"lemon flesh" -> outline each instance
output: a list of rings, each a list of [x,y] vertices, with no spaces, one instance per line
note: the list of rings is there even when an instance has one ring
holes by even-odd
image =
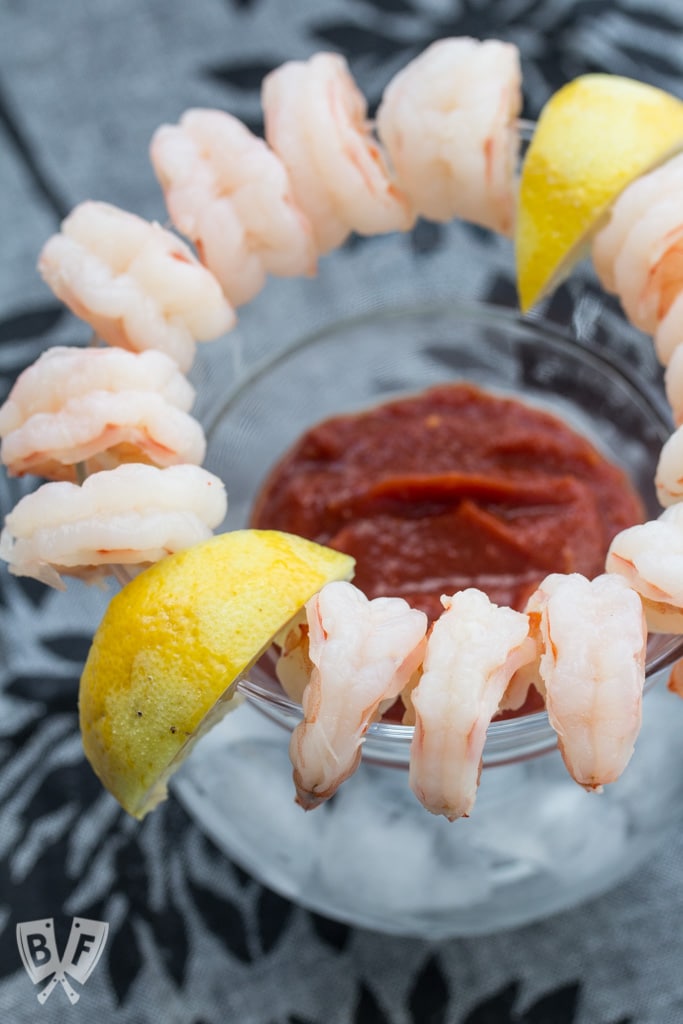
[[[243,530],[226,533],[160,561],[133,580],[113,598],[94,637],[81,679],[79,699],[80,723],[85,754],[101,781],[131,815],[140,818],[165,797],[167,780],[188,753],[192,743],[229,709],[235,683],[269,645],[272,638],[327,581],[351,578],[355,561],[349,556],[292,535],[276,531]]]
[[[522,166],[515,240],[515,252],[520,308],[525,311],[556,286],[583,255],[593,233],[598,230],[606,218],[610,205],[627,185],[683,148],[683,102],[662,90],[631,79],[605,74],[590,74],[575,79],[554,94],[543,109]]]

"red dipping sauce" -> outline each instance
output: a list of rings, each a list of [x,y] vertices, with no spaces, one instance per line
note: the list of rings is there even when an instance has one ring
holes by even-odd
[[[602,572],[609,543],[617,532],[644,519],[644,509],[626,474],[607,460],[586,439],[556,417],[515,399],[503,398],[467,384],[446,384],[354,414],[333,417],[308,430],[270,472],[254,505],[250,526],[292,532],[353,555],[357,562],[354,583],[369,596],[401,596],[433,619],[441,613],[440,596],[470,587],[482,589],[492,601],[522,610],[529,596],[548,572],[578,572],[590,578]]]

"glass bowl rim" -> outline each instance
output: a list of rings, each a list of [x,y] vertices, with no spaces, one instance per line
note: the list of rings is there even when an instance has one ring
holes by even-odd
[[[589,344],[555,321],[545,319],[542,314],[534,311],[524,315],[513,308],[479,300],[457,300],[412,302],[402,305],[388,304],[357,314],[329,321],[262,357],[247,370],[237,374],[235,381],[227,390],[224,400],[207,418],[204,431],[208,442],[233,402],[240,399],[245,390],[298,353],[341,332],[375,322],[419,316],[440,316],[459,313],[471,318],[506,323],[521,331],[541,330],[560,346],[580,350],[583,358],[600,366],[605,366],[622,377],[629,387],[643,395],[659,421],[663,439],[669,436],[672,428],[671,415],[663,395],[650,383],[641,379],[633,369],[604,351],[597,351]]]

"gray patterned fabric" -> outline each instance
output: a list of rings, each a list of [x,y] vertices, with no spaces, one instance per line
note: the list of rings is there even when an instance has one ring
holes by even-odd
[[[683,1019],[683,833],[679,832],[639,875],[603,898],[535,926],[491,937],[434,943],[358,931],[293,906],[232,865],[173,798],[140,826],[103,793],[83,758],[77,727],[76,699],[80,668],[108,595],[72,585],[64,596],[1,571],[0,579],[0,1019],[9,1024],[109,1020],[122,1024],[552,1024],[676,1024]],[[518,43],[523,59],[527,117],[534,117],[551,91],[576,74],[598,69],[632,75],[683,94],[683,7],[674,0],[453,0],[297,0],[157,0],[83,4],[45,0],[0,0],[0,399],[4,399],[16,374],[50,343],[86,343],[89,331],[61,308],[35,273],[36,253],[71,207],[87,197],[107,200],[149,218],[165,219],[163,203],[146,155],[153,130],[191,106],[222,106],[260,130],[258,87],[263,74],[289,57],[300,58],[324,47],[343,51],[373,105],[390,76],[432,40],[443,35],[493,36]],[[445,228],[422,224],[404,239],[356,241],[325,261],[313,281],[273,281],[243,313],[230,346],[204,351],[193,374],[200,391],[199,415],[208,415],[217,395],[207,382],[219,372],[225,381],[272,348],[343,315],[404,301],[466,295],[512,306],[515,301],[509,246],[463,224]],[[54,917],[60,951],[74,915],[110,922],[110,934],[101,962],[73,1007],[58,989],[42,1007],[22,966],[14,933],[18,922]],[[578,275],[554,297],[545,312],[600,345],[621,313],[600,298],[591,277]],[[4,514],[35,481],[12,482],[0,475],[0,506]],[[634,342],[628,352],[637,372],[657,375],[651,354]]]

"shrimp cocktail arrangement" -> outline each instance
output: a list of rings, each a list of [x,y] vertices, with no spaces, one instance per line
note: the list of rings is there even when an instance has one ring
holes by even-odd
[[[555,420],[570,456],[560,476],[538,477],[559,458],[556,439],[534,451],[534,477],[510,442],[507,469],[465,465],[457,451],[446,465],[392,465],[395,487],[376,458],[383,444],[369,444],[362,488],[352,464],[345,485],[357,509],[390,518],[406,491],[415,499],[405,520],[413,544],[415,523],[439,518],[429,551],[412,548],[415,558],[450,563],[461,549],[470,560],[503,544],[522,580],[512,599],[455,564],[452,585],[421,608],[421,581],[400,576],[405,533],[375,532],[365,547],[385,546],[393,569],[377,593],[354,546],[362,530],[350,517],[339,532],[260,522],[257,508],[253,527],[212,535],[226,517],[224,481],[202,468],[206,447],[203,429],[190,412],[195,394],[187,378],[198,343],[224,336],[236,322],[235,307],[254,299],[270,275],[315,275],[317,261],[356,232],[365,235],[409,230],[419,216],[443,222],[460,217],[514,238],[520,299],[524,311],[557,284],[590,243],[598,276],[636,326],[654,335],[676,423],[683,423],[683,284],[678,268],[683,161],[683,102],[643,83],[605,75],[584,76],[556,93],[544,109],[519,172],[521,85],[519,53],[510,43],[441,39],[397,74],[385,90],[373,125],[343,57],[329,52],[282,65],[263,81],[264,141],[225,111],[193,109],[155,133],[149,150],[175,232],[102,202],[82,202],[43,248],[38,269],[59,298],[94,329],[92,346],[51,348],[20,376],[0,412],[1,456],[9,474],[48,478],[7,514],[0,550],[11,571],[63,589],[65,576],[96,583],[111,575],[121,583],[94,638],[80,685],[80,720],[86,755],[104,784],[130,813],[140,818],[165,796],[167,781],[197,739],[234,704],[240,678],[270,649],[283,689],[302,706],[289,746],[297,802],[309,809],[328,799],[356,769],[370,724],[389,713],[411,733],[409,786],[428,810],[451,820],[471,813],[475,801],[487,728],[500,713],[545,705],[569,773],[589,791],[614,782],[628,763],[640,728],[648,630],[683,634],[683,425],[663,447],[654,482],[664,512],[647,523],[628,480],[577,434]],[[539,506],[560,517],[547,527],[560,561],[525,562]],[[431,393],[417,399],[422,418],[414,448],[446,422]],[[530,410],[507,398],[490,416],[482,438],[486,460],[505,406],[523,418]],[[399,439],[412,405],[387,410]],[[362,442],[370,436],[372,411],[355,425]],[[580,549],[561,540],[568,532],[583,537]],[[457,507],[458,534],[443,507]],[[601,507],[607,477],[616,489]]]

